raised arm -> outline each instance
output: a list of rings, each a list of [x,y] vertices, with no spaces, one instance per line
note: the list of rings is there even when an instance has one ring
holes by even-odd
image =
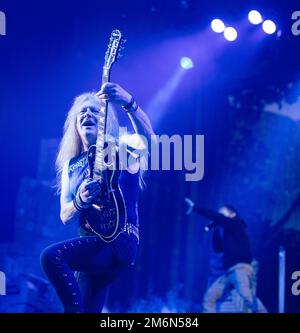
[[[131,121],[133,127],[136,133],[145,136],[145,137],[150,143],[151,139],[155,141],[155,135],[153,130],[149,119],[145,112],[144,112],[138,105],[136,110],[132,112],[131,113],[129,109],[128,115]]]
[[[149,142],[153,141],[156,142],[155,135],[149,118],[146,114],[138,105],[132,96],[124,89],[118,84],[109,82],[104,84],[101,89],[97,94],[100,98],[122,106],[124,110],[128,115],[131,121],[133,127],[136,133],[144,136],[147,140]]]
[[[204,217],[214,222],[223,226],[231,225],[228,223],[231,222],[231,219],[226,217],[223,215],[212,210],[208,209],[195,205],[193,209],[195,212]]]
[[[212,210],[201,207],[195,204],[191,199],[187,198],[185,198],[185,201],[188,205],[188,209],[186,213],[189,214],[194,211],[195,212],[204,217],[214,222],[223,226],[227,226],[232,224],[227,223],[231,221],[231,219],[226,217],[223,215]]]

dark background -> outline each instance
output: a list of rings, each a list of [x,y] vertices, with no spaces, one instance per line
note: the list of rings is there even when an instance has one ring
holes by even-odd
[[[110,311],[200,311],[208,276],[209,241],[210,235],[203,232],[205,221],[196,216],[185,217],[183,198],[188,195],[201,205],[215,209],[223,202],[229,202],[236,206],[248,224],[254,254],[260,264],[258,294],[270,311],[277,312],[278,280],[277,254],[280,245],[285,245],[287,251],[286,312],[300,312],[299,299],[291,294],[291,272],[299,269],[299,215],[297,198],[299,194],[299,148],[300,38],[291,34],[291,14],[300,8],[297,2],[287,1],[239,1],[116,1],[40,1],[0,1],[0,9],[7,14],[7,36],[0,36],[0,113],[2,161],[0,244],[2,253],[0,270],[7,271],[12,297],[0,299],[6,312],[29,311],[25,305],[29,296],[23,291],[24,283],[32,280],[43,285],[38,259],[41,249],[54,241],[70,237],[76,230],[63,228],[59,220],[58,200],[52,187],[55,174],[53,162],[65,117],[74,97],[83,92],[99,89],[103,59],[111,29],[118,28],[125,34],[127,41],[124,57],[114,66],[112,78],[133,94],[151,118],[156,134],[205,134],[205,176],[201,182],[184,182],[185,172],[151,171],[146,176],[147,188],[141,195],[140,214],[142,241],[135,270],[127,272],[114,284],[107,302]],[[279,33],[269,36],[247,22],[247,12],[255,7],[268,17],[278,24]],[[231,44],[210,30],[210,20],[218,16],[237,28],[240,36]],[[194,62],[194,68],[178,77],[181,56],[190,56]],[[263,112],[272,102],[282,107],[280,112]],[[42,307],[43,311],[57,310],[57,301],[53,295],[53,308],[48,304]],[[295,105],[292,113],[288,113],[288,105]],[[120,114],[122,124],[126,124],[126,118]]]

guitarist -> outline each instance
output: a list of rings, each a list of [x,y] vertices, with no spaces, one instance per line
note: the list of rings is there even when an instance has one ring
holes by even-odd
[[[56,163],[58,172],[61,210],[60,208],[60,216],[63,223],[68,224],[79,220],[81,236],[51,245],[44,250],[41,255],[41,264],[44,271],[54,288],[66,312],[78,313],[83,312],[101,312],[104,304],[109,284],[125,268],[134,264],[139,241],[138,216],[137,208],[140,172],[138,167],[139,159],[131,159],[134,163],[129,164],[126,169],[121,172],[119,183],[125,203],[127,216],[126,230],[122,231],[113,241],[106,242],[91,231],[88,225],[81,224],[81,214],[92,205],[94,199],[102,193],[98,182],[88,176],[87,149],[96,143],[98,126],[98,122],[101,116],[101,101],[105,100],[113,105],[118,106],[121,112],[126,112],[132,124],[135,134],[129,135],[124,139],[118,137],[118,123],[115,113],[112,108],[108,108],[106,132],[120,144],[124,143],[134,150],[142,149],[154,133],[149,118],[137,104],[133,97],[117,83],[105,82],[98,93],[87,93],[77,97],[66,118],[63,135]]]

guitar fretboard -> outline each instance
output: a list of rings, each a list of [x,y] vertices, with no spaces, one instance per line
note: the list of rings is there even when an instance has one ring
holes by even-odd
[[[105,135],[106,134],[107,120],[108,102],[104,100],[101,100],[100,111],[100,115],[98,121],[98,130],[96,144],[96,149],[94,165],[94,173],[95,177],[101,181],[101,174],[105,169],[106,165],[104,159]],[[102,74],[102,85],[110,81],[111,68],[113,64],[118,56],[120,45],[122,38],[120,30],[114,30],[111,35],[110,42],[108,47],[108,51],[106,52],[105,63],[103,67]]]

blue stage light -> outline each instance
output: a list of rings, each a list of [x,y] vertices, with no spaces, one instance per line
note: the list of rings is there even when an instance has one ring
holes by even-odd
[[[248,18],[251,23],[255,25],[262,23],[262,18],[261,14],[257,11],[255,10],[251,10],[248,14]]]
[[[276,25],[273,21],[269,20],[265,20],[263,23],[263,29],[267,34],[271,34],[275,33],[276,29],[277,29]]]
[[[194,66],[192,59],[188,57],[182,57],[180,61],[180,64],[182,68],[187,70],[193,68]]]
[[[221,33],[224,32],[225,26],[225,25],[222,20],[218,19],[215,19],[211,21],[211,27],[213,31],[217,33]]]
[[[224,36],[226,39],[226,40],[230,41],[234,41],[237,37],[238,34],[237,33],[236,29],[235,29],[232,27],[229,27],[225,28],[224,32]]]

